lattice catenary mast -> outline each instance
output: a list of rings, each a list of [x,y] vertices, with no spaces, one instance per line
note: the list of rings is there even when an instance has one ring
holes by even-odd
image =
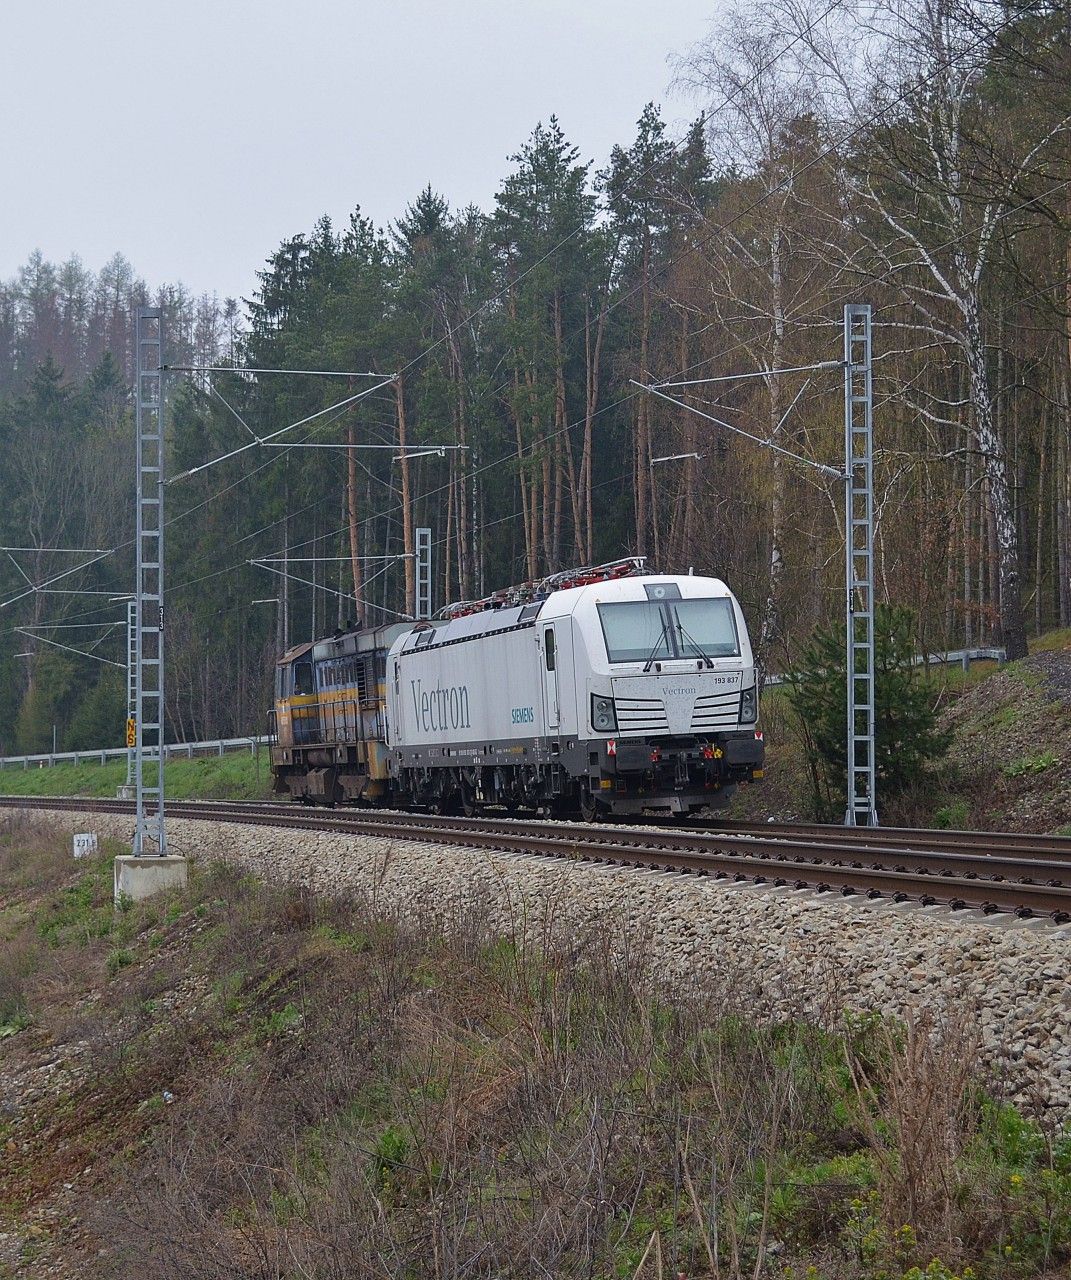
[[[138,306],[135,323],[136,531],[136,577],[134,607],[133,679],[135,732],[133,767],[136,809],[133,855],[165,855],[163,744],[165,720],[163,606],[164,544],[163,494],[164,488],[164,460],[163,317],[161,309]],[[155,781],[146,779],[145,766],[156,764]]]
[[[137,643],[136,624],[136,601],[130,598],[127,602],[126,646],[127,732],[127,768],[125,788],[120,794],[124,798],[129,798],[129,790],[134,784],[134,768],[135,750],[131,735],[135,733],[137,717],[136,668]]]
[[[432,615],[432,544],[430,527],[418,527],[415,531],[415,616],[417,620],[430,619]]]
[[[873,469],[873,406],[871,312],[870,304],[848,304],[844,310],[845,487],[847,722],[847,794],[846,825],[878,825],[875,766],[874,510]]]

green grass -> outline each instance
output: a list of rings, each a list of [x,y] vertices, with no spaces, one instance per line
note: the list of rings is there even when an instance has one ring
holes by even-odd
[[[1071,647],[1071,628],[1063,628],[1047,632],[1040,637],[1030,637],[1029,646],[1031,653],[1043,651],[1061,650]]]
[[[1060,763],[1059,759],[1052,751],[1046,751],[1038,755],[1024,758],[1004,767],[1003,772],[1007,777],[1019,777],[1029,774],[1042,772]]]
[[[246,752],[188,760],[172,760],[165,767],[165,786],[168,795],[175,799],[263,799],[270,793],[271,776],[266,751],[261,750],[259,759]],[[113,797],[126,778],[125,760],[103,764],[65,764],[42,768],[7,768],[0,771],[0,794],[18,795]]]

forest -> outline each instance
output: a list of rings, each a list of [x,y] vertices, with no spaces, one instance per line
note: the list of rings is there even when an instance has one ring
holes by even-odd
[[[879,599],[912,608],[920,649],[998,644],[1021,657],[1034,633],[1071,623],[1071,9],[1050,1],[877,0],[863,12],[829,0],[773,0],[725,9],[702,42],[676,59],[675,92],[696,109],[692,125],[675,138],[654,103],[611,155],[588,162],[553,115],[519,144],[490,208],[453,208],[429,185],[382,228],[355,209],[344,226],[323,218],[270,251],[249,300],[194,297],[180,285],[147,285],[120,254],[98,272],[34,254],[0,293],[0,755],[58,748],[117,745],[124,715],[124,595],[133,585],[134,449],[131,398],[133,308],[146,301],[164,308],[166,340],[168,374],[167,603],[169,736],[180,740],[263,732],[277,651],[356,619],[375,626],[413,613],[413,530],[432,528],[435,607],[571,566],[642,554],[656,570],[716,573],[741,597],[764,668],[780,671],[843,606],[843,515],[840,483],[644,391],[636,383],[689,382],[678,394],[694,408],[793,453],[837,467],[843,458],[842,374],[802,367],[841,359],[844,304],[870,302],[874,313],[876,570]],[[229,371],[249,369],[338,370],[338,377]]]

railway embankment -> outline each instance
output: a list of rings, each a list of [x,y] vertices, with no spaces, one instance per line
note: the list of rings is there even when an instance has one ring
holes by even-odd
[[[909,1021],[918,1017],[966,1019],[991,1089],[1020,1105],[1045,1111],[1062,1120],[1071,1113],[1071,926],[968,912],[763,886],[744,886],[687,876],[370,836],[176,819],[168,821],[170,848],[198,859],[227,861],[270,881],[307,887],[316,893],[349,896],[390,915],[408,916],[447,931],[472,917],[503,933],[520,931],[532,941],[580,939],[599,932],[648,955],[651,978],[684,997],[728,980],[758,1018],[803,1016],[831,1025],[847,1011]],[[94,829],[122,841],[130,837],[130,818],[116,814],[52,812],[47,820],[64,830]]]
[[[1005,1280],[1060,1272],[1071,1259],[1071,1140],[1065,1122],[1067,1012],[1058,983],[1071,942],[1053,925],[998,925],[979,917],[721,885],[708,880],[337,832],[176,819],[169,840],[193,858],[189,886],[114,908],[111,859],[126,846],[131,818],[116,812],[0,810],[0,1276],[52,1276],[64,1280],[217,1280],[223,1273],[367,1275],[370,1259],[391,1258],[400,1274],[433,1274],[444,1257],[480,1258],[486,1275],[641,1275],[653,1255],[670,1275],[838,1276],[844,1280]],[[74,862],[68,833],[91,828],[103,837],[98,855]]]
[[[171,759],[165,766],[165,786],[169,798],[267,799],[271,789],[270,764],[265,750],[254,754],[245,751],[219,756]],[[127,770],[125,760],[102,764],[85,761],[78,764],[69,763],[27,768],[9,766],[0,770],[0,793],[9,795],[113,797],[126,780]]]

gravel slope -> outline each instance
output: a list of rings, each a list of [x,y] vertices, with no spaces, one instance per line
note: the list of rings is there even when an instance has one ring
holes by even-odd
[[[716,974],[730,977],[744,1007],[759,1016],[807,1015],[827,1022],[847,1010],[877,1012],[902,1019],[926,1010],[944,1018],[963,1010],[977,1033],[980,1054],[992,1086],[1020,1104],[1048,1110],[1053,1119],[1066,1121],[1071,1104],[1071,928],[929,908],[896,906],[774,888],[741,887],[686,876],[575,864],[517,854],[496,854],[397,840],[178,819],[167,823],[171,852],[231,860],[262,876],[306,885],[315,892],[366,897],[385,913],[414,913],[442,927],[475,912],[499,929],[523,933],[534,944],[551,933],[568,940],[610,926],[611,936],[647,955],[654,979],[684,991]],[[127,817],[54,812],[49,819],[63,830],[93,830],[128,841],[132,824]]]

